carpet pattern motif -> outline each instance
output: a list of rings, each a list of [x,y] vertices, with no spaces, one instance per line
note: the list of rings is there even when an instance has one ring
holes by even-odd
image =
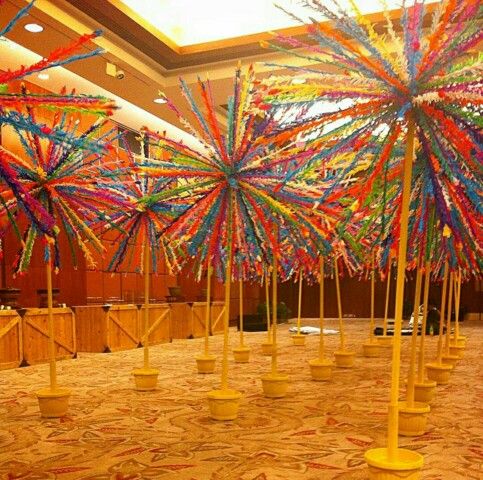
[[[130,371],[142,365],[142,350],[135,350],[106,354],[80,354],[78,359],[58,362],[59,384],[73,390],[68,417],[61,419],[40,419],[34,391],[47,385],[48,365],[42,365],[0,372],[0,479],[5,480],[317,480],[360,480],[368,478],[363,454],[367,449],[385,445],[387,400],[389,396],[390,350],[379,358],[362,358],[360,351],[368,331],[366,320],[347,320],[348,345],[359,353],[353,369],[335,369],[330,382],[311,382],[307,361],[317,356],[318,336],[307,337],[306,347],[292,347],[287,325],[279,326],[280,352],[279,369],[291,378],[289,396],[274,400],[263,397],[260,376],[270,370],[270,358],[261,355],[261,344],[266,338],[266,332],[245,333],[246,343],[252,348],[250,364],[236,364],[230,359],[231,387],[243,392],[238,420],[220,423],[209,418],[206,396],[208,391],[219,388],[222,336],[211,337],[211,351],[219,356],[215,375],[197,375],[194,357],[202,349],[202,339],[182,340],[151,347],[151,364],[161,369],[157,391],[141,393],[134,390]],[[483,448],[481,366],[481,346],[483,342],[483,325],[463,324],[462,333],[468,336],[468,346],[448,385],[438,387],[425,435],[413,438],[400,437],[400,445],[425,455],[423,475],[424,480],[483,479]],[[338,336],[327,336],[328,355],[338,348]],[[428,339],[428,360],[434,357],[436,339]],[[409,337],[403,340],[404,372],[405,377]],[[239,335],[231,331],[232,346],[237,345]],[[336,324],[329,321],[326,328],[337,328]]]

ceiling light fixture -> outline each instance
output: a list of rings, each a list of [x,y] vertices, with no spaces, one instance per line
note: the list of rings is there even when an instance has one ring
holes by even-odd
[[[25,30],[26,30],[32,33],[39,33],[43,31],[44,29],[44,27],[36,23],[29,23],[24,26]]]
[[[39,79],[42,80],[48,80],[50,78],[49,75],[50,74],[44,73],[39,73],[38,76]]]
[[[155,102],[153,103],[162,104],[168,103],[167,102],[166,98],[162,97],[158,97],[153,100]]]

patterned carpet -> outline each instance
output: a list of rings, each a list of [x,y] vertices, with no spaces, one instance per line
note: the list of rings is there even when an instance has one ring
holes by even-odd
[[[305,348],[291,346],[287,325],[282,325],[279,336],[281,343],[280,370],[289,374],[292,381],[289,394],[285,399],[271,400],[262,395],[260,376],[268,371],[270,359],[260,354],[264,333],[246,333],[246,341],[253,348],[250,364],[230,364],[231,386],[243,392],[239,418],[233,422],[217,422],[209,419],[206,397],[207,391],[219,387],[220,361],[215,375],[198,376],[193,356],[201,350],[202,340],[179,340],[152,348],[152,364],[162,369],[157,392],[141,393],[133,390],[130,370],[142,364],[142,350],[134,350],[109,354],[80,354],[78,359],[59,362],[59,383],[74,390],[69,415],[61,420],[40,420],[34,391],[47,383],[48,367],[44,365],[0,372],[0,479],[11,480],[136,480],[140,479],[185,480],[358,480],[368,478],[363,455],[368,448],[383,446],[385,442],[386,407],[390,369],[389,352],[384,358],[368,359],[358,356],[355,369],[335,369],[330,383],[311,382],[306,360],[316,357],[318,337],[309,337]],[[425,456],[424,480],[482,479],[483,435],[482,423],[481,353],[483,325],[463,324],[463,333],[470,338],[465,358],[461,360],[448,386],[439,386],[432,407],[427,434],[411,439],[402,437],[399,443]],[[367,330],[367,322],[353,319],[347,322],[349,344],[359,352]],[[220,354],[222,336],[212,338],[212,352]],[[330,353],[336,348],[338,340],[332,335],[327,342]],[[436,343],[432,338],[428,344],[431,359]],[[407,352],[409,340],[405,338],[403,351]],[[335,323],[328,322],[327,327],[336,328]],[[233,347],[238,339],[232,334]]]

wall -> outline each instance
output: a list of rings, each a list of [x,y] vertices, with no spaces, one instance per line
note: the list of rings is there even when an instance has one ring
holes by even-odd
[[[370,317],[370,281],[365,281],[354,278],[342,278],[340,282],[342,309],[344,315],[366,318]],[[481,287],[477,280],[472,280],[462,285],[461,298],[461,307],[465,313],[473,312],[478,313],[483,311]],[[303,286],[302,316],[308,318],[319,316],[319,285],[308,285]],[[297,317],[298,291],[298,283],[291,282],[279,283],[278,297],[280,301],[284,301],[292,311],[292,316]],[[337,310],[335,281],[331,279],[325,279],[325,317],[337,318]],[[376,281],[375,286],[375,317],[381,319],[384,315],[384,311],[386,291],[386,282]],[[405,310],[410,314],[414,300],[415,279],[412,274],[408,274],[405,290]],[[434,305],[439,309],[441,301],[441,283],[431,284],[428,298],[430,303]],[[394,314],[395,290],[395,270],[394,268],[391,284],[389,307],[389,318],[393,318]]]

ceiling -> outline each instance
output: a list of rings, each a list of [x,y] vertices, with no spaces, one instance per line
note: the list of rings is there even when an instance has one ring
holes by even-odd
[[[177,86],[180,75],[189,84],[195,82],[198,76],[210,78],[220,121],[224,122],[226,99],[231,93],[233,72],[239,62],[244,66],[254,62],[257,72],[262,74],[271,70],[263,62],[276,60],[280,64],[297,64],[298,60],[261,47],[259,42],[273,38],[266,30],[281,29],[283,33],[305,38],[305,29],[272,5],[272,0],[157,0],[37,0],[28,17],[23,19],[6,37],[41,56],[69,43],[80,35],[100,28],[105,32],[91,47],[101,46],[106,51],[102,55],[68,65],[69,70],[92,83],[155,116],[177,125],[177,121],[166,105],[153,103],[162,91],[178,105],[184,105]],[[5,25],[27,1],[23,0],[5,0],[0,9],[0,25]],[[124,72],[124,79],[118,79],[105,73],[107,62]],[[22,27],[28,22],[37,22],[45,28],[42,33],[29,33]],[[293,12],[299,0],[281,0],[277,2]],[[366,11],[373,11],[380,0],[363,0]],[[373,13],[368,15],[373,22],[381,22],[381,13]],[[387,0],[389,7],[398,4],[401,0]],[[392,18],[399,17],[400,11],[391,11]],[[150,117],[145,119],[150,128],[159,128],[149,124]],[[43,86],[57,90],[47,82]],[[350,0],[339,0],[346,4]]]

